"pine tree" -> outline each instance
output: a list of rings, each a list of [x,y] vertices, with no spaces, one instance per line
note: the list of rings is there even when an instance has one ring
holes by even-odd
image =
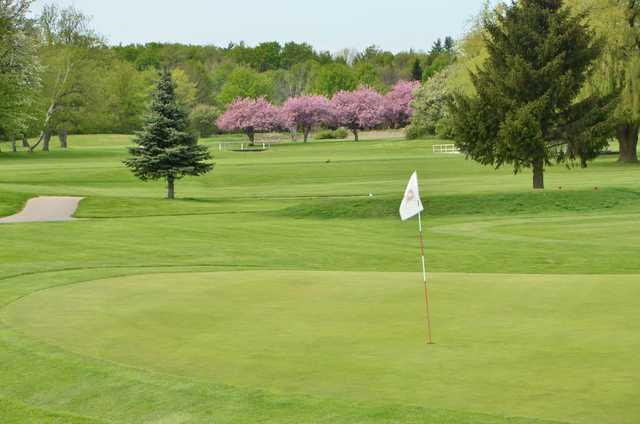
[[[444,50],[442,39],[438,38],[434,43],[431,49],[430,53],[432,56],[436,56],[443,52]]]
[[[615,94],[603,96],[595,94],[581,98],[580,92],[600,52],[600,46],[584,22],[586,15],[573,15],[564,7],[562,0],[519,0],[506,6],[505,13],[483,23],[487,35],[485,40],[489,56],[483,67],[472,78],[477,96],[456,95],[451,105],[456,140],[461,150],[474,160],[499,167],[511,163],[516,173],[524,168],[533,167],[533,186],[537,189],[544,188],[544,167],[556,163],[572,163],[579,158],[582,166],[598,155],[607,144],[611,128],[610,117],[615,106]]]
[[[423,75],[423,70],[419,59],[417,58],[416,57],[412,70],[412,80],[415,81],[422,81]]]
[[[178,103],[175,92],[176,86],[169,72],[164,71],[155,91],[151,107],[151,112],[145,120],[145,124],[142,131],[138,133],[135,141],[137,146],[129,149],[132,157],[124,162],[138,178],[144,181],[164,178],[167,182],[167,199],[175,198],[174,181],[185,176],[197,176],[210,172],[214,166],[208,162],[211,158],[208,149],[204,146],[198,145],[196,136],[187,131],[188,123],[186,113]]]

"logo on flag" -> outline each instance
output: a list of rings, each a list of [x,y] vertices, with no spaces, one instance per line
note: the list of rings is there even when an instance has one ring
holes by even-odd
[[[414,172],[411,177],[407,186],[402,203],[400,207],[400,216],[403,221],[407,220],[424,211],[424,208],[420,197],[417,172]]]

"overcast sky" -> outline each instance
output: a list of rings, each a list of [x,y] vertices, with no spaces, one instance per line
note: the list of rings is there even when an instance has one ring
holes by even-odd
[[[226,46],[231,41],[244,41],[250,45],[273,40],[307,42],[317,49],[335,52],[343,48],[361,49],[373,44],[392,51],[413,49],[424,50],[429,48],[435,39],[449,35],[456,37],[464,33],[470,20],[482,7],[483,0],[311,0],[208,0],[53,0],[62,5],[73,5],[92,17],[95,29],[112,44],[142,43],[154,41]],[[35,0],[33,11],[37,13],[49,1]]]

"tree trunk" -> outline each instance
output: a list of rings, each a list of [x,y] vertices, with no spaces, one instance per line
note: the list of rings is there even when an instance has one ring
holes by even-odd
[[[51,136],[51,132],[47,130],[44,134],[43,137],[43,146],[42,150],[48,152],[49,150]]]
[[[304,127],[304,142],[307,143],[311,128],[310,127],[306,127],[305,129]]]
[[[17,149],[16,138],[14,134],[11,138],[12,153],[13,152],[17,152]]]
[[[167,199],[175,199],[175,181],[174,177],[168,175],[167,180]]]
[[[544,189],[544,161],[541,159],[535,159],[532,164],[533,172],[533,189]]]
[[[248,137],[250,142],[250,146],[254,146],[255,142],[255,133],[253,130],[249,130],[247,131],[247,135]]]
[[[354,139],[356,142],[359,141],[359,134],[357,129],[353,129],[355,130],[352,130],[354,135]]]
[[[22,139],[22,146],[26,148],[28,148],[30,147],[28,141],[28,136],[25,134],[23,134]]]
[[[66,149],[68,146],[68,133],[66,129],[62,129],[59,133],[59,137],[60,145],[61,148]]]
[[[638,162],[637,149],[639,130],[638,124],[625,123],[618,126],[616,133],[616,136],[619,142],[620,150],[618,162],[622,163],[633,163]]]

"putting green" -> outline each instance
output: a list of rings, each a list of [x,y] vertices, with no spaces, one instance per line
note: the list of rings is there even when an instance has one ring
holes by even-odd
[[[159,372],[183,375],[246,387],[258,387],[276,391],[310,393],[369,402],[384,402],[578,422],[622,422],[640,414],[637,398],[640,373],[640,319],[638,275],[621,276],[445,274],[432,274],[433,327],[436,345],[424,345],[422,289],[416,273],[380,273],[259,271],[237,272],[138,275],[87,282],[40,291],[11,304],[0,313],[3,321],[27,335],[74,353]],[[566,405],[574,403],[582,407],[567,411]]]

